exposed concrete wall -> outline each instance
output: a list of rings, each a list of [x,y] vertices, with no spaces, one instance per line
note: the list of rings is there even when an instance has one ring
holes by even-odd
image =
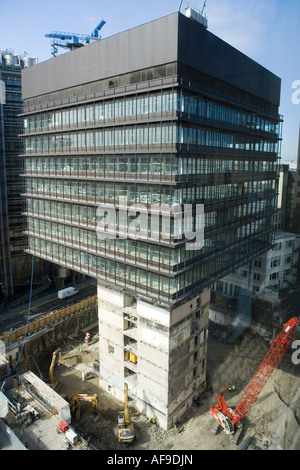
[[[191,407],[193,400],[206,385],[206,365],[208,318],[208,310],[210,294],[209,290],[173,309],[151,304],[139,299],[134,299],[123,292],[118,292],[106,287],[98,285],[99,307],[100,365],[100,385],[117,398],[123,400],[124,381],[128,383],[130,397],[134,399],[136,408],[147,416],[155,418],[161,427],[167,429],[177,422],[186,411]],[[132,363],[130,352],[135,356]]]
[[[22,354],[18,364],[18,370],[27,369],[32,360],[32,357],[42,359],[45,355],[49,355],[53,348],[61,344],[63,340],[72,334],[79,332],[98,323],[97,296],[96,295],[64,309],[50,313],[30,322],[27,333]],[[12,369],[18,360],[25,336],[26,328],[24,325],[12,332],[4,333],[0,338],[6,345],[6,355],[9,360]]]
[[[117,398],[123,400],[124,378],[124,364],[123,317],[124,297],[123,293],[102,287],[98,284],[98,311],[99,333],[100,374],[100,386]]]

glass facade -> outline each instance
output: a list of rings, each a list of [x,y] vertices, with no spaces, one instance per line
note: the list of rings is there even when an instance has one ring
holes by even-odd
[[[255,258],[270,247],[277,183],[277,159],[281,130],[278,116],[266,112],[263,104],[254,112],[252,107],[236,101],[234,95],[208,97],[202,91],[185,84],[184,78],[173,75],[167,82],[162,78],[157,86],[151,86],[151,81],[142,81],[132,90],[115,88],[113,99],[108,93],[99,99],[94,95],[83,95],[73,105],[70,99],[63,99],[52,109],[43,109],[46,105],[33,106],[33,100],[24,103],[24,164],[26,180],[28,251],[48,260],[112,284],[122,286],[130,292],[165,302],[175,302],[208,286],[232,270]],[[196,205],[204,204],[204,244],[201,249],[187,250],[185,236],[178,238],[173,213],[165,236],[161,210],[156,225],[151,222],[150,208],[154,205],[162,207],[192,207],[191,223],[194,229],[197,225]],[[146,227],[133,239],[107,235],[106,240],[97,235],[97,227],[103,216],[98,210],[107,204],[115,209],[119,218],[121,197],[130,206],[139,205],[135,215],[146,214]],[[136,76],[144,77],[141,70]],[[209,96],[215,93],[211,88]]]
[[[3,86],[4,95],[0,95],[0,212],[0,299],[2,294],[7,298],[13,298],[16,286],[23,284],[22,280],[26,275],[26,268],[29,257],[23,253],[26,246],[26,238],[24,234],[25,221],[22,212],[24,208],[24,201],[19,197],[23,190],[23,181],[20,176],[23,162],[19,155],[22,150],[22,143],[19,136],[22,121],[18,116],[22,108],[21,71],[22,66],[20,57],[15,55],[10,51],[0,51],[0,92]]]
[[[106,103],[81,106],[38,114],[24,119],[25,133],[35,132],[34,137],[25,137],[25,151],[29,154],[33,153],[94,151],[95,149],[112,150],[125,148],[129,150],[138,146],[146,147],[156,145],[161,147],[167,144],[213,147],[270,153],[278,153],[278,144],[274,137],[278,134],[279,126],[275,121],[258,116],[252,115],[243,111],[214,103],[197,96],[191,97],[184,94],[174,92],[164,93],[113,101]],[[194,125],[181,123],[164,123],[141,126],[140,120],[149,117],[155,118],[163,115],[165,119],[179,113],[207,126],[216,122],[237,126],[240,131],[250,129],[260,133],[255,135],[224,132],[214,128],[210,129]],[[69,129],[82,127],[99,126],[99,130],[86,129],[82,131],[65,132]],[[139,124],[111,128],[112,124],[130,123],[131,119],[137,120]],[[49,132],[49,134],[36,136],[36,132],[43,132]],[[66,130],[50,134],[53,131]]]

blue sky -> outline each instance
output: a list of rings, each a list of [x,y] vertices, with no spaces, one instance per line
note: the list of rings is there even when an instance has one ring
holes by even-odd
[[[282,79],[281,103],[280,112],[284,117],[282,153],[282,160],[296,160],[300,119],[300,104],[294,104],[291,99],[295,91],[292,87],[293,82],[300,79],[300,0],[207,0],[205,11],[208,16],[208,30],[216,35],[271,71]],[[174,12],[179,9],[180,0],[115,0],[111,1],[97,0],[84,1],[80,0],[0,0],[0,50],[9,48],[20,54],[27,52],[29,56],[38,57],[39,63],[51,57],[51,40],[44,37],[53,30],[89,34],[103,18],[107,22],[101,33],[104,38]],[[183,14],[187,5],[202,9],[205,0],[183,0],[181,10]]]

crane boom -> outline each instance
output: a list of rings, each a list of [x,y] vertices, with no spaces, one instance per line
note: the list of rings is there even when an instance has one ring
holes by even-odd
[[[53,352],[52,359],[50,366],[49,373],[49,379],[51,384],[53,384],[54,380],[54,368],[56,357],[57,355],[61,353],[61,349],[59,347],[57,350]]]
[[[118,434],[119,442],[125,445],[127,445],[133,442],[135,438],[134,429],[133,423],[132,423],[129,415],[128,398],[128,384],[124,382],[124,411],[119,413],[118,418]]]
[[[71,50],[77,47],[83,46],[85,42],[87,44],[93,41],[101,39],[99,32],[107,22],[105,20],[101,20],[101,21],[93,31],[91,34],[82,34],[65,32],[57,31],[53,31],[49,34],[45,34],[45,37],[53,39],[52,46],[52,55],[55,57],[58,51],[58,47],[60,47]]]
[[[207,2],[207,0],[205,0],[204,3],[202,10],[200,14],[203,15],[204,10]]]
[[[124,407],[125,425],[128,426],[129,426],[130,422],[129,416],[128,399],[128,385],[126,382],[124,385]]]
[[[221,425],[226,433],[233,434],[235,426],[241,419],[245,417],[255,402],[274,370],[277,366],[288,347],[291,341],[293,329],[300,323],[297,317],[295,317],[285,324],[283,329],[273,341],[269,350],[245,391],[242,397],[234,411],[231,410],[227,405],[223,395],[224,391],[229,387],[224,388],[220,394],[217,394],[218,403],[210,409],[212,415]]]

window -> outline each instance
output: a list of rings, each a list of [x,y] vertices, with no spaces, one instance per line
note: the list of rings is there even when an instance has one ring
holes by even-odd
[[[286,248],[292,248],[294,246],[294,242],[292,239],[291,241],[287,241],[285,245]]]
[[[280,266],[280,257],[274,257],[276,258],[272,258],[271,263],[271,267],[275,267]]]

